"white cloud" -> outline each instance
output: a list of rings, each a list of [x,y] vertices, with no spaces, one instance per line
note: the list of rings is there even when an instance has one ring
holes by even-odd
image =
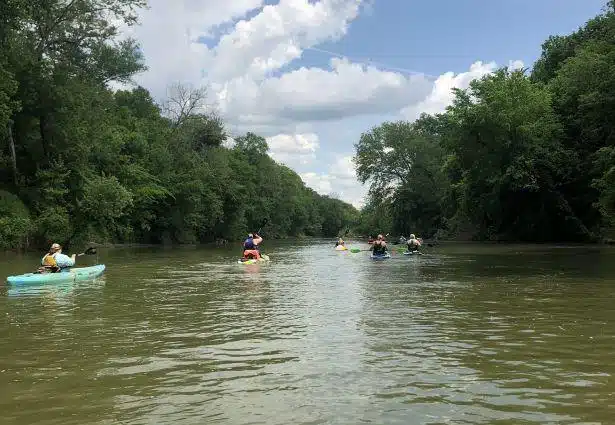
[[[364,198],[368,189],[357,181],[352,156],[347,155],[345,156],[337,156],[326,173],[307,172],[299,174],[305,184],[321,194],[326,195],[334,195],[345,201],[349,202],[357,208],[364,206]]]
[[[275,160],[291,167],[303,165],[307,165],[313,161],[316,157],[315,153],[319,147],[319,139],[318,134],[310,133],[304,134],[279,134],[266,139],[269,149],[270,156]]]
[[[412,101],[417,102],[424,98],[430,91],[432,84],[425,76],[418,75],[406,76],[399,73],[380,70],[372,66],[366,66],[334,57],[331,61],[331,70],[316,68],[302,68],[258,82],[246,77],[236,79],[226,84],[223,102],[225,115],[236,118],[241,121],[249,121],[262,124],[276,122],[284,123],[306,121],[324,121],[362,114],[372,114],[393,113]]]
[[[215,49],[216,60],[210,75],[214,81],[224,81],[240,77],[247,74],[255,78],[262,78],[270,72],[281,68],[301,56],[303,48],[313,46],[325,41],[341,37],[346,33],[349,22],[357,17],[361,0],[322,0],[318,2],[311,2],[307,0],[281,0],[278,4],[265,6],[259,14],[251,19],[237,22],[232,32],[222,37]]]
[[[429,95],[422,101],[408,106],[402,109],[401,113],[406,119],[413,120],[419,117],[421,113],[435,114],[443,112],[452,102],[454,98],[453,88],[467,89],[472,80],[482,77],[493,72],[497,67],[495,62],[484,63],[479,60],[471,65],[470,70],[456,75],[452,72],[448,72],[437,78]],[[516,61],[517,66],[519,61]]]

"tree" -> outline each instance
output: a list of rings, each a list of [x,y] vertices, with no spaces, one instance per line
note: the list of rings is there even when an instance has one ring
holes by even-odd
[[[426,115],[413,123],[406,122],[384,123],[361,136],[359,143],[355,145],[357,154],[354,159],[357,166],[357,175],[362,183],[370,182],[371,204],[375,211],[386,208],[391,216],[393,232],[403,233],[418,232],[425,234],[434,234],[442,224],[442,201],[448,185],[441,168],[444,152],[440,144],[438,119]]]

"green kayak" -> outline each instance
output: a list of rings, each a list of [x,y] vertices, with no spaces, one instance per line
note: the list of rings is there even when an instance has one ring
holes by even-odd
[[[90,280],[102,275],[105,269],[105,264],[86,267],[70,268],[70,270],[56,273],[28,273],[20,275],[10,276],[7,278],[7,282],[12,285],[40,284],[63,283],[79,281]]]

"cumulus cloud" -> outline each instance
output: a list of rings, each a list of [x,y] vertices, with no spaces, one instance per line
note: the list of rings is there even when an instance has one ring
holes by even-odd
[[[417,103],[408,106],[402,109],[401,114],[407,119],[412,121],[418,118],[421,113],[435,114],[443,112],[452,102],[454,98],[453,88],[466,89],[472,80],[482,77],[493,72],[497,67],[495,62],[484,63],[479,60],[471,65],[470,70],[456,75],[452,72],[448,72],[438,77],[434,83],[430,93],[425,99]]]
[[[294,167],[302,165],[307,165],[314,160],[316,151],[319,147],[319,136],[313,133],[307,133],[305,134],[279,134],[266,139],[269,149],[269,154],[273,159],[290,167]]]
[[[249,120],[255,123],[318,121],[334,120],[362,114],[383,114],[395,112],[407,104],[420,101],[431,91],[432,83],[427,77],[420,75],[407,76],[394,72],[380,70],[374,67],[350,62],[344,59],[332,58],[331,69],[311,68],[304,67],[286,73],[278,77],[271,77],[260,83],[248,78],[235,79],[226,85],[224,96],[224,109],[227,114],[233,115],[240,120]]]
[[[254,78],[262,78],[270,72],[281,68],[300,56],[303,48],[310,47],[325,41],[341,37],[346,33],[349,22],[357,17],[361,0],[323,0],[316,2],[305,0],[281,0],[278,4],[265,6],[260,13],[251,19],[237,22],[232,32],[222,37],[215,49],[216,60],[209,76],[216,81],[224,81],[242,76],[247,74]]]

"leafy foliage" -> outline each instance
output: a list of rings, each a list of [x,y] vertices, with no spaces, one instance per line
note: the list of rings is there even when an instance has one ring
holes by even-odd
[[[595,239],[615,224],[615,130],[613,116],[615,108],[615,1],[609,1],[603,13],[569,36],[550,37],[544,44],[542,55],[529,76],[524,71],[503,69],[472,82],[467,90],[455,90],[454,102],[443,114],[422,117],[416,122],[385,123],[362,135],[356,149],[357,172],[361,181],[370,183],[371,201],[362,213],[360,222],[383,226],[369,232],[421,233],[427,235],[466,237],[477,239],[540,241],[567,240],[582,241]],[[373,214],[391,218],[388,224],[372,219]]]
[[[117,25],[136,23],[135,9],[145,4],[145,0],[9,0],[0,5],[0,210],[0,236],[4,249],[33,244],[46,246],[51,240],[66,244],[93,238],[99,241],[169,243],[206,242],[240,237],[268,222],[263,232],[266,237],[282,237],[294,235],[333,236],[349,228],[358,213],[353,207],[339,200],[319,195],[305,186],[297,174],[270,159],[265,139],[252,133],[237,137],[234,148],[225,147],[228,134],[220,117],[208,111],[204,102],[206,90],[175,84],[170,87],[168,101],[159,107],[145,88],[111,91],[107,84],[113,82],[129,82],[132,76],[145,69],[141,52],[134,40],[117,41]],[[9,139],[9,123],[15,152],[13,156]]]

